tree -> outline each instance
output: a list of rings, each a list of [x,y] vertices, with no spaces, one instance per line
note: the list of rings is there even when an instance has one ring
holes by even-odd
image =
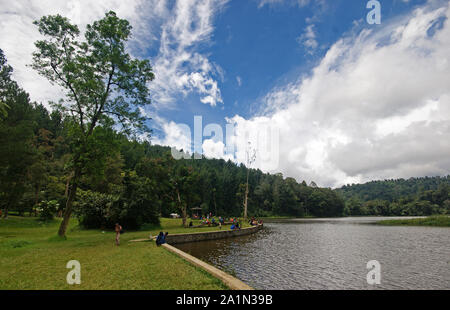
[[[200,198],[196,191],[198,187],[198,175],[192,167],[187,167],[179,165],[176,165],[172,171],[170,179],[176,196],[178,207],[182,214],[182,223],[184,227],[187,227],[187,211],[188,207],[200,203]]]
[[[0,120],[6,117],[8,113],[7,111],[9,108],[9,106],[5,103],[1,101],[0,102]]]
[[[121,130],[128,134],[147,129],[144,123],[145,119],[140,113],[139,108],[150,103],[147,83],[155,78],[149,61],[133,59],[125,50],[125,44],[130,37],[132,28],[128,21],[117,17],[115,13],[110,10],[104,18],[87,26],[84,41],[79,39],[80,32],[78,26],[71,24],[69,20],[61,15],[45,16],[33,23],[38,26],[39,32],[47,39],[34,42],[37,49],[33,54],[33,68],[52,83],[62,87],[65,91],[65,98],[56,105],[59,111],[67,114],[72,122],[70,133],[71,138],[73,176],[70,182],[70,188],[62,222],[58,232],[61,237],[65,235],[72,211],[72,205],[75,198],[78,185],[84,169],[89,159],[90,143],[95,128],[100,124],[110,121],[120,125]]]

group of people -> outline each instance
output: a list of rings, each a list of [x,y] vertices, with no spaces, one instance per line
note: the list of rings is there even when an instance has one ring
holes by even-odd
[[[208,226],[213,225],[219,225],[220,230],[225,223],[224,217],[219,216],[217,223],[214,217],[210,213],[206,219],[202,221],[202,224],[207,224]],[[166,239],[168,235],[168,232],[164,233],[161,231],[157,237],[156,243],[159,247],[162,244],[166,243]],[[241,225],[237,218],[230,218],[229,220],[231,223],[230,230],[237,230],[241,229]],[[122,231],[122,226],[117,223],[116,222],[115,227],[116,236],[115,241],[117,246],[120,245],[120,235]],[[254,217],[252,217],[249,222],[250,226],[254,226],[262,224],[262,220],[258,220]],[[189,225],[189,226],[193,226],[192,220]]]
[[[210,213],[206,215],[197,216],[195,215],[191,218],[196,219],[200,219],[202,225],[213,226],[218,226],[221,228],[222,225],[224,225],[225,221],[223,217],[219,216],[217,221],[216,218],[211,214],[213,213]],[[190,228],[191,227],[193,226],[193,222],[191,221],[189,224]]]

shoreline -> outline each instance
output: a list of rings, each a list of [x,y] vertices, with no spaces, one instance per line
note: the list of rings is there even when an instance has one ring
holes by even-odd
[[[441,215],[437,216],[433,216],[425,217],[410,219],[401,219],[383,220],[375,222],[374,224],[382,226],[412,226],[435,227],[450,227],[450,216],[446,215]]]

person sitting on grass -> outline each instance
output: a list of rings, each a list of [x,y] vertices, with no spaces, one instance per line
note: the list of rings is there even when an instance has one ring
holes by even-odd
[[[156,241],[156,245],[159,246],[164,243],[165,243],[165,236],[163,232],[161,231],[157,237]]]

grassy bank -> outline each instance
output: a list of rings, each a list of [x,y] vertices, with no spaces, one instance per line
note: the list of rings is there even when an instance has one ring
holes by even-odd
[[[0,219],[0,289],[158,289],[226,289],[222,282],[200,269],[191,265],[180,258],[151,242],[130,243],[129,240],[147,238],[151,233],[154,237],[161,231],[168,231],[169,234],[218,230],[216,227],[195,228],[189,229],[181,227],[181,219],[161,219],[161,227],[146,227],[144,231],[132,232],[127,232],[121,236],[121,246],[114,246],[114,232],[110,231],[90,230],[84,230],[79,227],[76,219],[72,219],[67,235],[67,240],[62,240],[55,236],[60,220],[55,220],[48,223],[43,223],[34,218],[13,216],[6,220]],[[81,265],[81,285],[67,285],[66,276],[69,270],[65,266],[69,260],[78,260]]]
[[[425,226],[446,227],[450,227],[450,216],[441,215],[443,216],[432,216],[424,218],[409,219],[387,220],[379,221],[375,223],[379,225],[394,226]]]

